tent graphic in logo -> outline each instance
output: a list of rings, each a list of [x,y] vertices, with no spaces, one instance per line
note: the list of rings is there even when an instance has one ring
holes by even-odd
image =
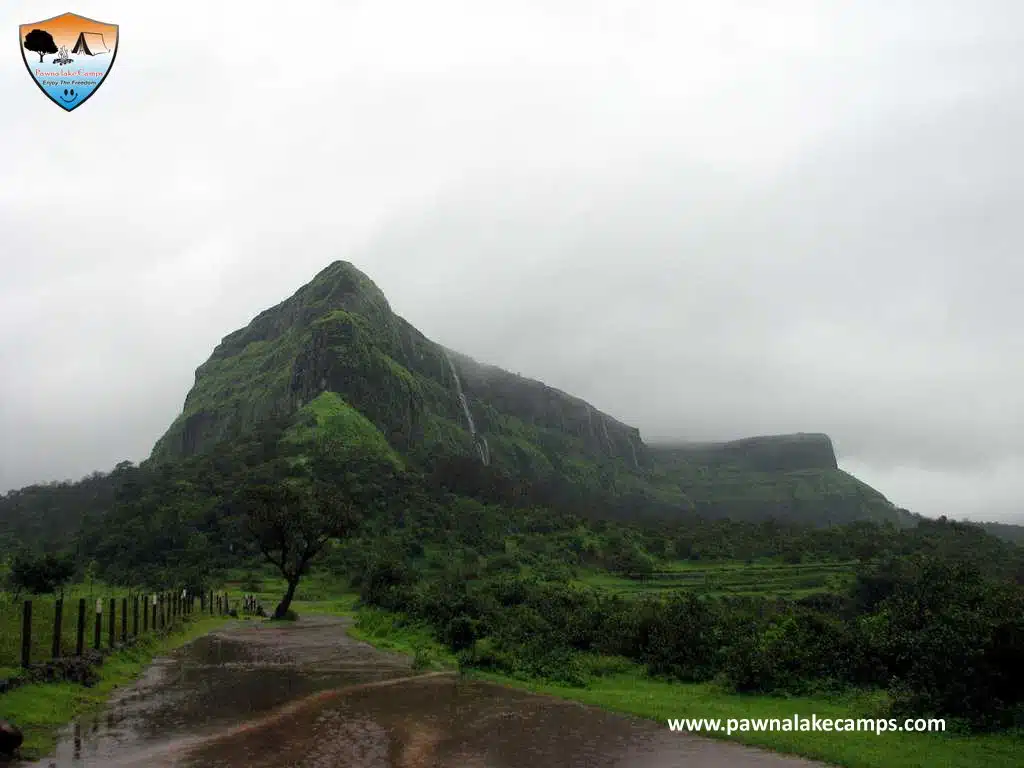
[[[43,21],[20,25],[19,38],[23,59],[33,80],[50,99],[67,111],[72,111],[90,98],[105,80],[114,62],[119,41],[118,26],[95,21],[75,14],[68,13]]]

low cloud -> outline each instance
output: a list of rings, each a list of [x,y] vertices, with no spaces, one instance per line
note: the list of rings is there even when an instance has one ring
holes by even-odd
[[[143,457],[179,410],[194,373],[220,338],[291,293],[332,259],[350,259],[379,283],[397,310],[436,341],[582,396],[651,437],[725,439],[770,432],[827,431],[844,465],[902,505],[924,514],[1011,519],[1024,490],[1022,464],[1021,267],[1024,106],[1019,99],[1024,58],[1014,38],[1023,12],[1017,3],[864,2],[845,8],[795,1],[763,10],[739,0],[712,4],[497,3],[487,9],[468,2],[311,4],[286,19],[278,5],[253,3],[240,15],[187,2],[158,11],[127,2],[77,11],[121,24],[124,44],[108,83],[82,108],[66,115],[39,95],[18,60],[0,71],[0,94],[9,108],[0,119],[0,228],[3,259],[0,291],[0,488],[85,473]],[[25,2],[0,12],[8,28],[40,15],[36,5]],[[312,29],[323,39],[311,48],[295,45]]]

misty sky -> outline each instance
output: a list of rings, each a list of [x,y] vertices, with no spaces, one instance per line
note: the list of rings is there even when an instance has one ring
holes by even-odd
[[[0,5],[0,30],[7,29],[0,76],[0,489],[107,469],[122,459],[141,460],[180,410],[197,368],[223,336],[290,294],[333,259],[351,260],[379,284],[397,310],[433,340],[581,396],[652,437],[715,439],[776,432],[823,431],[833,436],[841,464],[900,504],[921,514],[1012,520],[1024,513],[1024,98],[1024,3],[938,0],[611,2],[588,0],[147,3],[80,0],[73,12],[120,26],[121,46],[107,83],[81,109],[65,114],[34,86],[13,41],[17,25],[69,11],[63,3],[34,0]]]

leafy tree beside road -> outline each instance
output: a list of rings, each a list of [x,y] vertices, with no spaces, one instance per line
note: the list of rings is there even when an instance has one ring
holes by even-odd
[[[284,458],[259,469],[242,485],[236,496],[238,509],[244,512],[248,531],[264,558],[279,570],[287,584],[286,592],[274,612],[274,618],[281,619],[287,616],[300,580],[308,571],[311,563],[327,546],[331,540],[347,538],[356,530],[365,510],[372,507],[375,501],[384,495],[384,489],[377,479],[390,477],[385,462],[380,462],[379,472],[367,471],[367,465],[375,466],[379,463],[373,457],[348,453],[343,457],[321,448],[306,464],[294,465]]]

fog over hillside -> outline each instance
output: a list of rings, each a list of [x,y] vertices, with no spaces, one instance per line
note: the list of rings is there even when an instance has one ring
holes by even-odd
[[[82,108],[66,115],[41,95],[15,53],[0,68],[0,260],[0,490],[142,460],[181,409],[196,368],[224,336],[287,296],[336,258],[352,261],[378,284],[398,314],[446,347],[565,390],[638,429],[645,439],[725,440],[770,433],[823,432],[832,437],[841,466],[915,513],[1024,522],[1024,304],[1017,295],[1023,282],[1024,128],[1024,6],[1016,2],[876,0],[837,5],[809,0],[689,2],[306,2],[293,11],[268,2],[146,4],[84,0],[74,12],[121,25],[122,45],[108,80]],[[0,8],[0,27],[9,28],[66,10],[20,0]]]

